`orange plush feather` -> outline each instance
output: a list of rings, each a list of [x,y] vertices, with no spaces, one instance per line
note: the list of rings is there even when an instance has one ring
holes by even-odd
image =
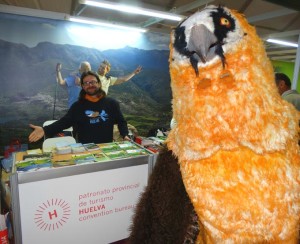
[[[218,57],[197,64],[199,74],[184,55],[179,54],[174,47],[174,35],[171,39],[170,50],[170,69],[173,98],[173,111],[177,124],[168,137],[167,146],[178,158],[184,185],[198,216],[201,228],[197,243],[296,243],[298,238],[300,210],[300,161],[298,141],[298,129],[300,116],[294,107],[282,99],[278,93],[275,85],[273,68],[267,56],[262,42],[257,35],[255,30],[240,13],[223,8],[234,19],[238,28],[234,42],[223,44],[225,63]],[[217,7],[209,6],[208,11]]]

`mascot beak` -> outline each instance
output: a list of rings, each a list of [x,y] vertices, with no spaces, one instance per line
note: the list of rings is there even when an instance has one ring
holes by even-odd
[[[216,56],[216,45],[218,41],[218,40],[214,34],[210,31],[208,29],[205,25],[196,25],[198,26],[193,26],[191,30],[191,35],[188,42],[187,47],[190,52],[193,53],[193,58],[204,63],[205,63],[212,59]]]

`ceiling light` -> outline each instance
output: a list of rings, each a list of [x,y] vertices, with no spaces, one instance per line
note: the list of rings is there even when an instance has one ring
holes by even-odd
[[[273,39],[267,39],[266,41],[271,43],[282,44],[280,45],[290,46],[298,48],[298,44],[284,41]]]
[[[109,22],[105,22],[91,19],[87,18],[77,17],[69,17],[69,20],[73,22],[83,23],[86,24],[97,25],[106,27],[115,28],[131,31],[142,32],[146,32],[147,30],[142,28],[127,26],[122,25],[118,24],[116,24]]]
[[[185,17],[183,16],[165,12],[148,9],[136,7],[133,7],[116,3],[105,1],[97,1],[83,0],[78,1],[82,4],[98,7],[108,9],[124,12],[129,13],[143,15],[165,19],[176,21],[180,21]]]

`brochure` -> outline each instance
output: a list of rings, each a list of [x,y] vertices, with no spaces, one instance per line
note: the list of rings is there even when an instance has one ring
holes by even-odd
[[[125,150],[130,149],[135,149],[139,148],[138,146],[133,143],[129,141],[125,141],[123,142],[118,142],[116,143],[120,148]]]
[[[125,152],[126,151],[120,150],[118,151],[113,151],[105,153],[107,157],[108,156],[111,159],[115,159],[126,158],[130,156]]]
[[[18,172],[23,171],[23,172],[28,171],[38,170],[42,168],[48,168],[52,167],[52,163],[50,159],[48,158],[38,158],[40,159],[25,160],[21,161],[17,161],[15,165],[17,173]]]
[[[44,153],[40,154],[33,154],[23,155],[23,160],[31,160],[41,158],[49,158],[50,160],[51,156],[51,153]]]
[[[72,159],[74,163],[74,164],[78,164],[89,163],[95,162],[95,158],[93,154],[74,154],[76,155],[72,155]]]
[[[28,155],[38,154],[42,154],[43,153],[41,149],[31,149],[26,151]]]
[[[74,161],[70,160],[60,160],[58,161],[54,161],[53,163],[53,167],[59,167],[70,166],[75,165]]]
[[[115,151],[120,150],[120,147],[115,143],[107,143],[103,144],[99,144],[99,146],[102,151],[103,152],[105,153]]]
[[[99,146],[97,144],[93,143],[86,143],[88,144],[83,144],[83,146],[84,146],[86,150],[91,151],[99,150]]]
[[[130,156],[144,155],[148,155],[151,153],[147,152],[147,150],[139,148],[140,149],[132,149],[126,150],[126,153]]]
[[[95,158],[96,163],[97,162],[101,162],[111,160],[103,153],[97,153],[93,154]]]
[[[85,152],[86,150],[82,143],[75,143],[70,145],[71,149],[72,154],[73,153],[76,153]]]

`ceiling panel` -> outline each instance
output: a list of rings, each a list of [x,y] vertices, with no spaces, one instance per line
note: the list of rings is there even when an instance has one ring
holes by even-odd
[[[34,2],[38,3],[38,6],[39,4],[41,10],[45,10],[53,12],[68,13],[72,13],[70,12],[72,4],[72,0],[65,0],[59,1],[55,4],[53,4],[52,0],[47,1],[43,1],[35,0]],[[24,0],[19,0],[20,2]]]

